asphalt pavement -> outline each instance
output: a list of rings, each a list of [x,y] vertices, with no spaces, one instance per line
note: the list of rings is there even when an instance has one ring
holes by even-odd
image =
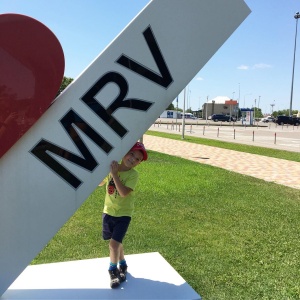
[[[184,135],[196,136],[211,139],[213,139],[235,143],[245,144],[270,148],[291,151],[300,153],[300,126],[282,125],[278,125],[274,123],[266,123],[258,122],[253,126],[248,126],[244,125],[240,122],[233,123],[223,122],[217,122],[201,120],[187,120],[185,126]],[[169,119],[159,119],[148,129],[152,130],[161,131],[183,135],[182,132],[182,120],[175,125],[176,122]]]

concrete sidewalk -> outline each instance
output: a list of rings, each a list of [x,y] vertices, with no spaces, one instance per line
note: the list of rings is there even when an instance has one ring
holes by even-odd
[[[248,127],[242,126],[239,124],[234,125],[226,122],[222,124],[221,122],[211,122],[207,125],[202,120],[195,124],[186,124],[185,129],[185,136],[191,136],[228,142],[262,147],[295,152],[298,152],[300,157],[300,126],[287,126],[289,125],[280,126],[270,122],[268,125]],[[168,123],[159,124],[157,123],[152,125],[149,129],[150,130],[175,134],[182,135],[182,125],[172,126],[172,124],[164,121]]]
[[[143,135],[143,141],[147,149],[192,160],[199,163],[206,164],[218,167],[242,174],[250,176],[290,187],[296,189],[300,189],[300,163],[286,160],[279,159],[241,152],[191,143],[187,142],[152,136],[148,135]]]

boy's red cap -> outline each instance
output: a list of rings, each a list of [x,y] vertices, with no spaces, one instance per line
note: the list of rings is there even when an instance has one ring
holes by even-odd
[[[143,161],[146,161],[148,157],[148,155],[145,148],[143,144],[139,142],[136,142],[132,148],[131,149],[132,151],[137,150],[141,151],[143,155]]]

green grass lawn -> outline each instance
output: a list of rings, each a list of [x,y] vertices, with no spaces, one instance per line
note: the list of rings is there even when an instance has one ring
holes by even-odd
[[[295,152],[275,149],[256,146],[227,142],[213,139],[209,139],[201,137],[197,137],[185,135],[184,141],[205,145],[210,146],[233,150],[243,152],[261,155],[266,156],[283,159],[300,162],[300,152]],[[145,133],[150,135],[183,141],[181,134],[168,133],[162,132],[152,131],[150,130]]]
[[[149,150],[149,160],[137,167],[140,173],[140,180],[138,186],[135,213],[124,243],[126,254],[133,254],[151,252],[159,252],[195,290],[204,300],[241,299],[300,299],[300,191],[218,168],[155,152]],[[101,218],[105,188],[98,187],[32,263],[37,264],[109,256],[108,244],[101,239]],[[289,156],[290,152],[243,145],[232,144],[221,142],[222,146],[234,150],[251,152],[282,158]],[[199,138],[187,137],[186,141],[199,142]],[[211,146],[216,146],[218,141],[207,140]],[[297,154],[292,160],[297,160]]]
[[[151,252],[159,252],[178,272],[205,300],[264,299],[300,299],[300,283],[299,279],[300,261],[300,191],[218,168],[155,152],[149,150],[149,160],[136,168],[140,173],[140,180],[138,186],[135,213],[124,243],[126,254],[133,254]],[[108,244],[101,239],[101,218],[105,188],[98,187],[32,263],[35,264],[102,257],[108,257]],[[147,262],[141,267],[147,271]]]

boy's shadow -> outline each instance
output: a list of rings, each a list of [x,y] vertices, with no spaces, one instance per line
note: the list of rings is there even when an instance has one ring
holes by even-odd
[[[124,295],[126,292],[126,296],[122,299],[200,299],[200,296],[185,282],[180,285],[176,285],[171,283],[158,281],[142,278],[138,278],[134,277],[128,272],[126,282],[122,283],[120,288],[124,290]],[[170,279],[167,277],[166,281]],[[129,298],[126,297],[129,296]]]

